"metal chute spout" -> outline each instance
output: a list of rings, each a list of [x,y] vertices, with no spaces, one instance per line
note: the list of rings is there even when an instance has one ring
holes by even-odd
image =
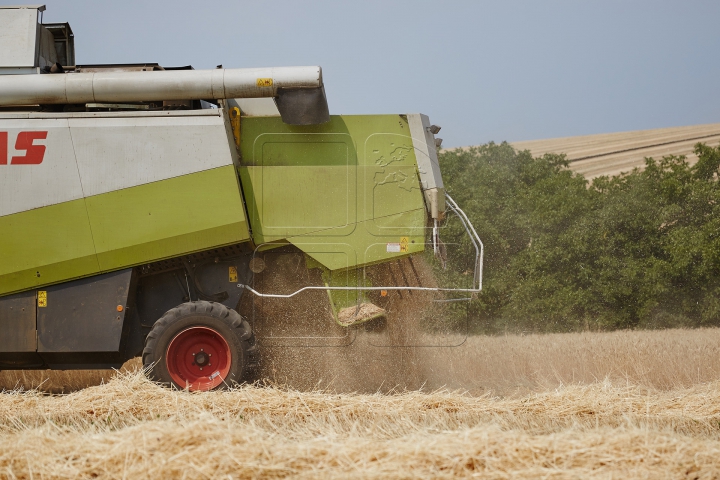
[[[328,122],[330,119],[329,109],[325,93],[324,86],[314,88],[282,88],[278,89],[278,94],[275,98],[275,102],[284,123],[292,125],[314,125]]]

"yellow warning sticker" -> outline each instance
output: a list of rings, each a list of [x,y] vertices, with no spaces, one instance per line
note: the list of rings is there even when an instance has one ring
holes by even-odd
[[[400,244],[400,252],[408,252],[409,241],[409,237],[401,237]]]
[[[229,282],[234,283],[238,282],[238,278],[237,267],[233,266],[229,266]]]
[[[272,87],[273,85],[273,79],[271,78],[257,78],[256,83],[257,87]]]
[[[38,291],[38,307],[47,307],[47,292],[45,291]]]

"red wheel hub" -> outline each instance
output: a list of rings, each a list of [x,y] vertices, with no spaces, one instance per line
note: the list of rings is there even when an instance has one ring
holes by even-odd
[[[232,358],[232,352],[226,340],[216,331],[207,327],[190,327],[177,334],[169,344],[166,354],[166,361],[169,375],[176,384],[182,388],[187,388],[192,391],[205,391],[213,389],[225,381],[231,366]]]

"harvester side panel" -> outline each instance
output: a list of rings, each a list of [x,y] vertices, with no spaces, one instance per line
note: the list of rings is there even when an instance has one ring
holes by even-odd
[[[237,158],[223,111],[219,109],[186,112],[25,114],[0,114],[0,287],[0,295],[28,289],[248,240],[249,234],[235,166]]]
[[[241,172],[255,243],[259,245],[269,242],[289,241],[329,269],[334,270],[386,261],[422,251],[424,247],[426,212],[419,181],[414,142],[405,115],[363,115],[359,116],[332,116],[328,123],[311,126],[295,126],[284,124],[278,117],[242,117]]]
[[[37,330],[38,351],[44,357],[53,358],[47,355],[52,353],[119,352],[122,333],[126,315],[133,269],[126,269],[121,271],[109,273],[49,287],[41,293],[44,295],[43,307],[38,307]]]
[[[37,348],[36,321],[36,292],[25,292],[3,298],[0,302],[0,352],[35,352]]]

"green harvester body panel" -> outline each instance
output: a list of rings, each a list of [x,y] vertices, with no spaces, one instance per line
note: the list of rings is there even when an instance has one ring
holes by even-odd
[[[249,240],[249,230],[236,168],[237,154],[222,111],[174,114],[168,118],[138,114],[131,116],[114,113],[88,118],[88,114],[70,114],[64,119],[40,117],[31,120],[0,117],[0,132],[6,131],[11,139],[26,130],[47,131],[43,161],[36,165],[0,165],[0,187],[12,189],[5,195],[0,195],[0,283],[0,295],[18,292]]]
[[[331,116],[330,122],[312,126],[294,126],[283,123],[279,117],[246,117],[242,119],[240,172],[254,242],[261,248],[292,243],[331,271],[386,261],[423,251],[427,215],[419,181],[415,151],[406,116],[397,115],[359,115],[355,116]]]
[[[249,236],[234,169],[229,166],[28,211],[0,218],[0,251],[13,253],[0,256],[0,295],[123,268],[248,240]]]

